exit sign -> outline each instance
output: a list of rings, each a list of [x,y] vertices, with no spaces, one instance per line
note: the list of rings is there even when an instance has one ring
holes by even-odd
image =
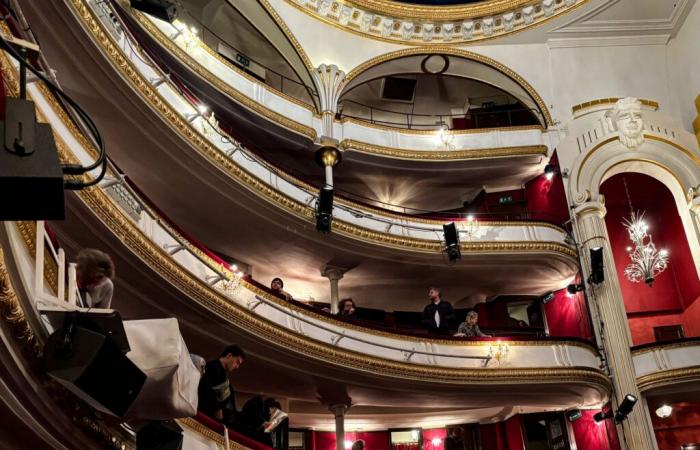
[[[502,196],[504,197],[499,197],[499,203],[501,204],[506,203],[510,203],[513,201],[512,196]]]
[[[250,60],[246,57],[243,55],[239,53],[237,53],[235,57],[236,62],[245,67],[248,68],[250,67]]]

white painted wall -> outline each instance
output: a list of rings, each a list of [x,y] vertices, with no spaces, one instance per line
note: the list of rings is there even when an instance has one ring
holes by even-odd
[[[668,44],[668,61],[669,83],[671,87],[673,114],[678,116],[687,130],[692,131],[692,123],[697,115],[694,100],[700,93],[700,3],[695,3],[679,32]]]

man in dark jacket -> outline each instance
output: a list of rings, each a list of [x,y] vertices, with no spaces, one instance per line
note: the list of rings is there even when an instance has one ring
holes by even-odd
[[[454,321],[456,316],[450,303],[441,299],[441,292],[439,288],[435,287],[430,287],[428,291],[428,296],[431,302],[424,308],[422,322],[427,328],[430,334],[445,335],[450,335],[450,322]]]
[[[198,387],[198,410],[210,417],[230,427],[235,426],[238,414],[235,401],[235,391],[229,381],[229,376],[234,370],[238,369],[245,359],[245,355],[242,349],[236,345],[229,345],[222,352],[219,358],[208,362],[206,366]]]

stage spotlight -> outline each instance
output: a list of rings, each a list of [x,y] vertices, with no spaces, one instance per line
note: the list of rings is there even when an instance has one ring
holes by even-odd
[[[595,422],[601,422],[607,419],[612,417],[612,412],[610,411],[604,412],[606,411],[600,411],[593,416]]]
[[[316,228],[318,232],[328,233],[331,231],[333,204],[333,187],[326,184],[320,191],[316,204]]]
[[[582,417],[582,413],[580,409],[575,409],[566,412],[566,417],[569,422],[573,422],[581,418]]]
[[[604,280],[604,268],[603,247],[595,247],[590,249],[591,273],[589,277],[589,282],[595,284],[601,284]]]
[[[619,405],[616,413],[614,417],[616,423],[620,423],[625,420],[632,411],[634,407],[637,402],[637,398],[633,395],[627,394],[620,405]]]
[[[455,223],[454,222],[443,225],[444,236],[446,245],[445,250],[447,253],[448,257],[451,262],[455,262],[461,258],[461,254],[459,246],[459,239]]]
[[[548,180],[552,180],[554,176],[558,170],[555,166],[551,164],[547,164],[544,169],[544,172],[545,176]]]
[[[131,0],[130,4],[132,8],[136,9],[165,21],[172,23],[177,17],[177,8],[175,2],[171,0]]]
[[[555,297],[554,293],[551,290],[543,295],[541,299],[542,299],[543,304],[546,304],[553,300]]]
[[[567,286],[567,291],[569,295],[573,295],[584,290],[585,288],[583,284],[571,284]]]

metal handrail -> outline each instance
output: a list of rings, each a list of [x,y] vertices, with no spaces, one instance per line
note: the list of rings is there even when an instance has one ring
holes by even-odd
[[[439,353],[422,351],[413,349],[409,350],[385,344],[378,343],[375,341],[371,341],[343,333],[320,324],[315,323],[301,315],[294,315],[291,311],[284,308],[274,302],[257,295],[254,297],[259,301],[285,314],[315,327],[336,335],[338,335],[338,339],[333,341],[333,345],[338,345],[339,341],[344,338],[349,339],[366,344],[410,354],[406,359],[408,360],[413,354],[417,354],[440,357],[464,359],[473,359],[485,361],[485,365],[494,357],[491,355],[483,356],[461,355],[451,355]],[[259,304],[250,306],[249,309],[254,310]]]

